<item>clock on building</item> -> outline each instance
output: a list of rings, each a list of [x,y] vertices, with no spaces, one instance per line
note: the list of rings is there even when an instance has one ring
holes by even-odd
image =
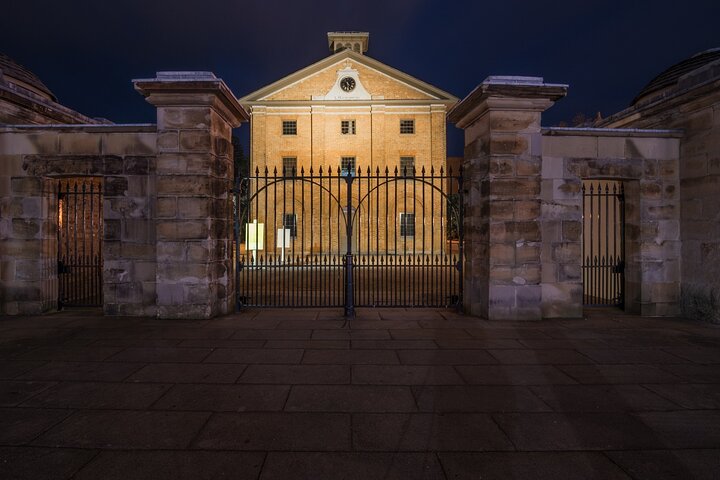
[[[351,77],[345,77],[340,80],[340,85],[343,91],[348,92],[352,91],[355,88],[356,84],[355,80]]]

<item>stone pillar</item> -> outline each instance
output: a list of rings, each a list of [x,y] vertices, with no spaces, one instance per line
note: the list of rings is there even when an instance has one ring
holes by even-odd
[[[541,77],[489,77],[449,112],[449,120],[465,130],[465,224],[464,308],[467,313],[495,320],[533,320],[542,318],[541,269],[541,114],[567,93],[567,85],[544,84]]]
[[[234,289],[232,271],[232,214],[229,197],[233,174],[231,130],[247,119],[247,115],[223,81],[209,72],[158,72],[155,79],[134,80],[135,88],[152,104],[157,107],[157,212],[156,227],[157,249],[157,311],[160,318],[208,318],[232,311]]]

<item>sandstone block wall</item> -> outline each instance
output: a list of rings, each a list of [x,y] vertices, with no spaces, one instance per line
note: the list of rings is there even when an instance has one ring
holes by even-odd
[[[232,262],[232,213],[229,194],[233,177],[231,131],[246,115],[224,83],[209,72],[171,72],[146,81],[136,81],[136,88],[158,105],[158,125],[13,126],[0,129],[0,314],[37,314],[57,308],[58,293],[58,182],[59,178],[97,177],[103,186],[103,309],[107,315],[154,316],[165,318],[205,318],[230,311],[233,305]]]
[[[478,87],[451,112],[449,119],[465,129],[465,263],[465,308],[467,312],[494,320],[530,320],[542,318],[541,253],[542,242],[540,196],[541,188],[541,143],[540,122],[542,113],[566,93],[567,86],[544,84],[542,78],[528,77],[490,77]]]
[[[156,283],[157,315],[163,318],[207,318],[232,311],[234,304],[231,191],[233,175],[231,134],[233,127],[237,127],[247,116],[225,84],[209,72],[158,72],[156,79],[134,80],[135,87],[149,102],[157,107],[157,214],[155,222],[157,257]]]
[[[597,129],[550,129],[543,130],[542,156],[542,281],[543,317],[576,317],[582,315],[582,234],[582,191],[582,180],[607,179],[622,181],[625,188],[626,311],[647,315],[676,315],[679,311],[681,256],[680,225],[679,132],[670,132]]]
[[[0,208],[2,212],[0,243],[0,310],[6,314],[40,313],[56,308],[58,295],[57,268],[57,185],[60,178],[89,176],[102,178],[104,195],[103,288],[105,313],[110,314],[137,315],[154,315],[155,291],[155,239],[152,224],[154,206],[155,126],[103,126],[6,127],[0,130]]]
[[[625,188],[626,310],[646,315],[676,315],[679,311],[681,261],[679,144],[682,133],[678,131],[540,128],[541,113],[565,94],[567,86],[546,84],[538,77],[490,77],[450,112],[450,120],[465,130],[465,224],[466,254],[464,275],[466,312],[496,320],[530,320],[555,317],[577,318],[583,315],[582,249],[583,245],[583,180],[620,180]]]

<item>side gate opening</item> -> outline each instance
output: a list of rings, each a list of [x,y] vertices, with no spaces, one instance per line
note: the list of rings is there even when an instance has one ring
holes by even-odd
[[[57,233],[58,245],[58,304],[59,308],[75,306],[102,306],[102,248],[103,226],[102,179],[98,177],[76,177],[59,180],[58,191]]]
[[[459,307],[462,303],[462,175],[443,171],[353,170],[287,170],[281,173],[256,170],[255,175],[237,180],[234,190],[235,228],[235,274],[238,307],[344,307],[346,314],[352,315],[354,307]],[[454,194],[447,193],[450,184],[455,184]]]
[[[625,195],[623,182],[611,180],[585,180],[582,185],[583,201],[583,241],[582,246],[583,302],[584,306],[613,306],[623,308],[625,299]]]

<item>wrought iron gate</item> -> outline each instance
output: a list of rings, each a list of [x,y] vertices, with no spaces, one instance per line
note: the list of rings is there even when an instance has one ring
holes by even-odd
[[[582,186],[583,200],[583,303],[587,306],[624,306],[624,271],[625,267],[624,254],[624,229],[625,225],[624,188],[622,182],[602,180],[604,181],[585,181]]]
[[[237,306],[278,307],[344,307],[346,315],[352,315],[355,307],[459,307],[462,303],[462,274],[463,242],[462,219],[462,175],[450,172],[411,168],[361,171],[349,163],[335,171],[322,168],[306,171],[287,164],[282,172],[256,171],[253,176],[237,180],[233,192],[235,215],[235,264]]]
[[[59,180],[57,225],[58,249],[59,307],[68,306],[102,306],[102,246],[103,224],[102,186],[101,179],[96,177],[76,178]]]

